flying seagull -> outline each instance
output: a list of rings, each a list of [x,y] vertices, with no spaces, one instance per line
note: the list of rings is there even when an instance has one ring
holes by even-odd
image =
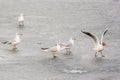
[[[61,46],[61,49],[65,49],[67,53],[68,54],[72,53],[71,49],[74,45],[74,41],[77,39],[74,38],[70,38],[69,41],[58,44]]]
[[[20,26],[24,26],[24,17],[22,12],[18,18],[19,27]]]
[[[105,48],[108,46],[104,41],[103,43],[103,39],[109,28],[106,28],[102,34],[100,41],[97,36],[93,34],[88,32],[82,31],[81,32],[87,35],[93,39],[95,47],[93,48],[95,51],[95,57],[97,57],[97,53],[100,52],[102,57],[106,57],[102,54],[102,52],[104,49]]]
[[[16,45],[20,43],[21,41],[20,36],[23,34],[17,33],[16,34],[16,35],[14,39],[12,40],[7,41],[3,42],[0,42],[4,44],[9,44],[13,46],[13,49],[17,49]]]
[[[53,54],[53,58],[56,58],[56,56],[55,56],[57,52],[61,50],[61,48],[59,44],[56,44],[58,45],[48,48],[40,48],[44,51],[49,52]]]

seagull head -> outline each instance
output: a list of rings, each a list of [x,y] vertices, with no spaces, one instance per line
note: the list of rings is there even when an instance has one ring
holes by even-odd
[[[58,51],[62,50],[61,49],[61,46],[59,44],[58,42],[56,46]]]
[[[75,38],[70,38],[69,41],[73,41],[77,39]]]
[[[107,45],[104,41],[102,44],[104,47],[108,47],[108,43]]]

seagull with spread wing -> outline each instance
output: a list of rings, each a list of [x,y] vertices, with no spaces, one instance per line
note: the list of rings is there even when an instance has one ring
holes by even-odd
[[[56,44],[58,45],[48,48],[40,48],[44,51],[49,52],[53,54],[53,58],[56,58],[56,53],[61,50],[61,48],[59,44]]]
[[[93,49],[95,50],[95,57],[97,57],[97,53],[100,52],[102,57],[106,57],[102,54],[102,52],[104,49],[105,48],[108,46],[107,44],[103,42],[104,35],[106,34],[109,28],[106,28],[102,34],[100,41],[97,36],[93,34],[88,32],[82,31],[81,32],[87,35],[93,39],[95,46]]]
[[[7,41],[3,42],[0,42],[4,44],[9,44],[13,46],[13,49],[17,49],[16,45],[20,43],[21,41],[20,36],[23,34],[17,33],[16,34],[16,35],[14,39],[12,40]]]

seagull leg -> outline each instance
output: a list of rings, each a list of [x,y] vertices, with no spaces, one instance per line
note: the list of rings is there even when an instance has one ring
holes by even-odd
[[[66,54],[70,53],[69,52],[67,47],[66,50]]]
[[[102,57],[105,57],[102,52],[100,52]]]
[[[70,53],[72,53],[70,49],[71,48],[68,48],[68,52],[70,56]]]
[[[70,48],[66,48],[66,52],[68,53],[65,54],[70,55],[71,51]]]
[[[17,49],[16,45],[13,45],[13,49]]]
[[[24,26],[24,22],[22,20],[22,26]]]
[[[24,24],[23,20],[22,22],[21,20],[19,23],[19,26],[23,26]]]
[[[95,57],[97,57],[97,52],[95,52]]]
[[[21,22],[19,22],[19,26],[21,26]]]
[[[53,58],[56,58],[55,53],[53,53]]]

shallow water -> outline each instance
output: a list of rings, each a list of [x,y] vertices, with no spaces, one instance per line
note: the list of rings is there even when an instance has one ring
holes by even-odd
[[[119,21],[120,21],[119,17],[120,11],[119,12],[120,5],[120,1],[118,0],[65,0],[10,0],[0,0],[0,41],[2,41],[14,38],[16,32],[20,32],[24,35],[21,36],[22,42],[18,46],[18,50],[10,50],[13,48],[9,45],[5,45],[1,44],[0,47],[0,80],[119,80],[120,72],[120,53],[119,55],[120,48],[119,44],[120,39],[119,34],[120,34]],[[97,57],[99,58],[94,58],[93,44],[91,42],[90,38],[85,35],[81,33],[81,30],[85,30],[94,33],[99,36],[101,36],[101,32],[107,27],[112,26],[109,30],[108,34],[105,35],[104,41],[110,46],[103,51],[105,58]],[[45,52],[40,49],[42,47],[49,47],[54,46],[57,42],[66,41],[71,37],[75,37],[77,39],[74,46],[72,55],[66,56],[64,51],[59,52],[56,59],[52,59],[52,55]],[[20,13],[24,13],[25,21],[25,27],[18,27],[17,19]]]

